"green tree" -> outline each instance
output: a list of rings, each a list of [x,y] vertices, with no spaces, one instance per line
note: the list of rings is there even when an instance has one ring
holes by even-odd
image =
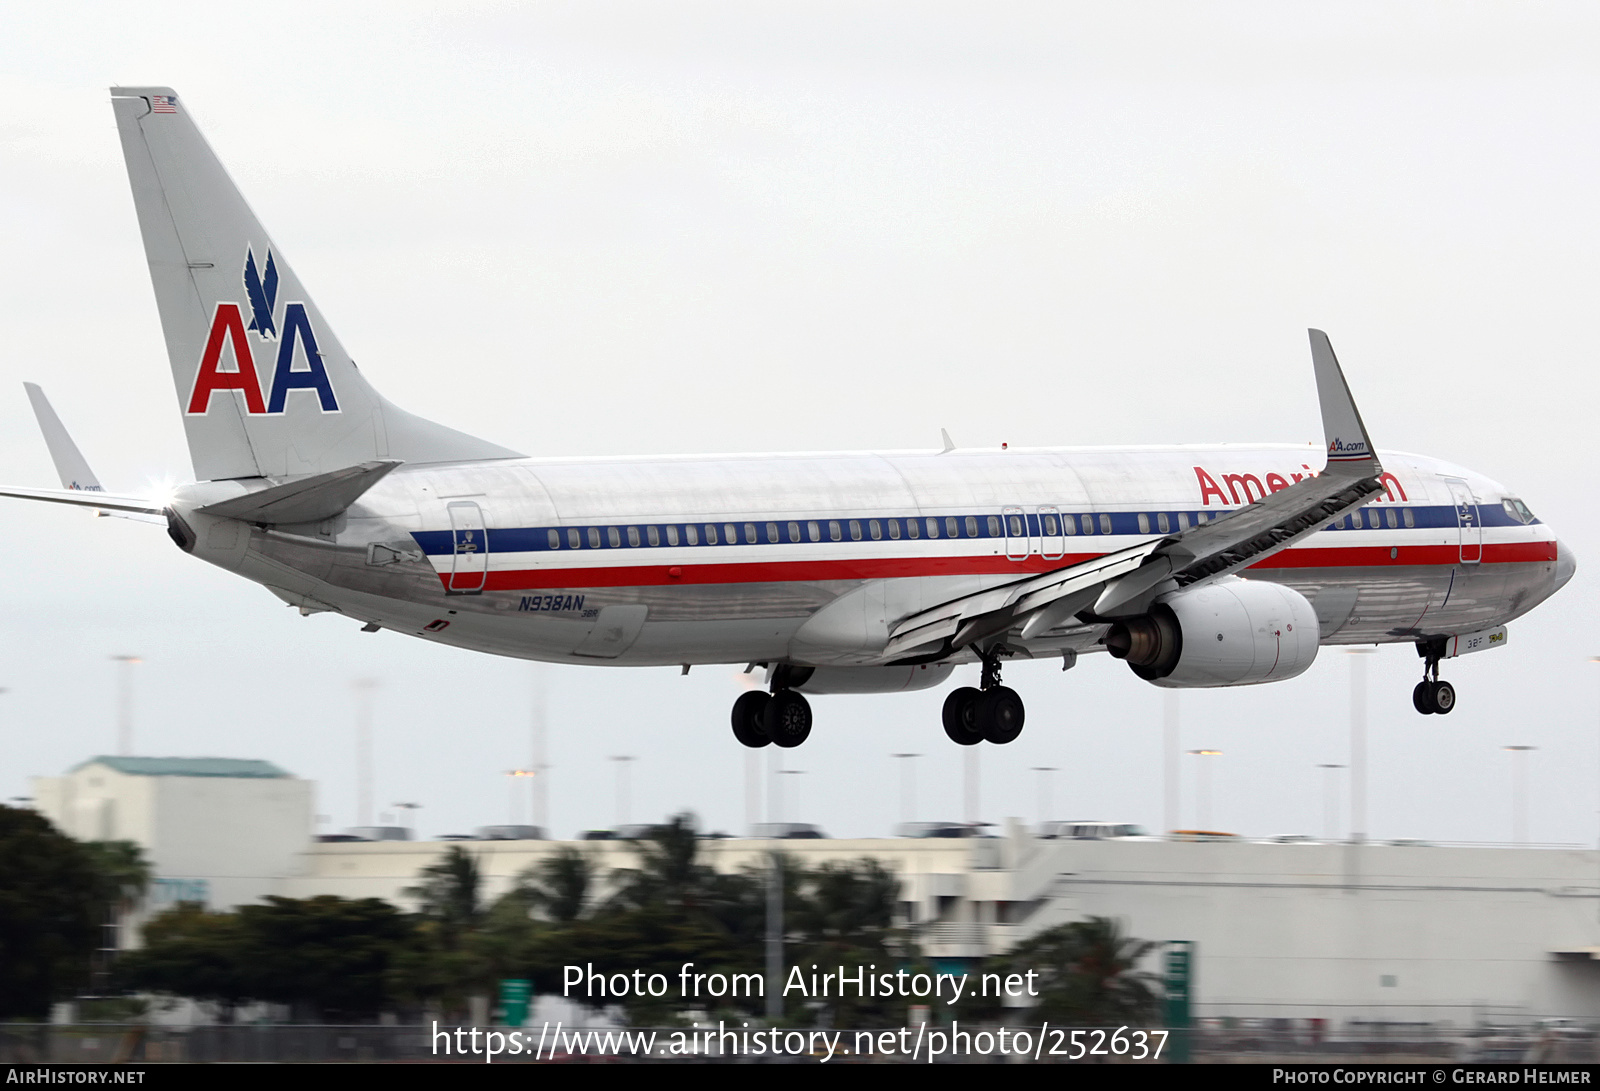
[[[900,886],[898,878],[875,860],[864,858],[851,862],[831,862],[798,876],[798,890],[786,911],[786,930],[792,938],[788,963],[795,965],[816,965],[821,973],[842,971],[849,975],[893,972],[912,954],[905,936],[892,923]],[[855,1027],[897,1025],[903,1022],[905,1002],[900,999],[879,998],[840,991],[839,995],[823,999],[815,1009],[818,1018],[831,1025]]]
[[[587,907],[594,880],[594,865],[588,856],[576,848],[565,845],[519,875],[512,895],[529,909],[538,912],[551,922],[569,923],[579,918]]]
[[[414,946],[415,929],[399,909],[377,898],[354,900],[326,895],[302,900],[268,896],[263,904],[242,906],[237,913],[247,940],[256,999],[309,1007],[322,1022],[367,1021],[389,1006],[389,975],[400,957]]]
[[[419,902],[416,918],[416,944],[398,959],[390,982],[395,992],[413,1002],[438,1001],[451,1013],[460,1013],[471,996],[492,994],[496,974],[502,968],[505,943],[487,942],[481,932],[485,919],[481,872],[475,857],[460,845],[452,845],[438,861],[421,870],[419,884],[404,891]]]
[[[296,1006],[312,1018],[335,1022],[368,1020],[392,1005],[388,984],[398,962],[416,945],[415,927],[397,908],[378,899],[351,900],[327,895],[304,899],[268,897],[263,904],[242,906],[236,913],[209,912],[196,903],[182,903],[153,918],[144,928],[144,947],[127,953],[118,965],[118,978],[125,987],[212,1002],[222,1006],[225,1021],[239,1005],[248,1001],[266,1001]]]
[[[476,858],[459,845],[452,845],[441,860],[422,869],[420,885],[406,889],[405,893],[419,900],[419,915],[438,924],[441,932],[448,942],[454,943],[479,924],[483,910],[481,898],[482,877]]]
[[[115,978],[121,988],[182,997],[220,1005],[222,1021],[231,1022],[234,1008],[260,996],[254,973],[259,957],[238,914],[208,911],[198,902],[181,902],[150,919],[143,928],[143,947],[125,953],[116,965]]]
[[[1159,1015],[1160,995],[1155,974],[1135,969],[1140,961],[1159,944],[1126,936],[1119,921],[1103,917],[1092,917],[1044,931],[1021,943],[1008,954],[985,965],[984,971],[1005,974],[1035,972],[1040,999],[1033,1015],[1064,1026],[1133,1025],[1153,1022]]]
[[[52,1002],[70,996],[87,980],[91,955],[97,946],[104,885],[85,846],[59,832],[45,818],[30,810],[0,806],[0,1019],[45,1017]]]
[[[102,995],[109,989],[113,963],[120,953],[113,948],[126,946],[120,931],[121,921],[137,907],[149,886],[152,871],[140,847],[131,840],[86,842],[83,847],[99,880],[98,913],[109,934],[108,939],[94,955],[92,966],[91,991]]]

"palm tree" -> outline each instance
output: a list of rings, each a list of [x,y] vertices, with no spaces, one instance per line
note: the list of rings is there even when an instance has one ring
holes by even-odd
[[[437,922],[446,938],[447,946],[452,946],[462,934],[473,929],[482,917],[481,891],[482,881],[479,866],[474,856],[458,845],[453,845],[439,861],[422,869],[420,885],[406,889],[405,893],[418,899],[420,915]]]
[[[512,894],[528,907],[541,911],[549,920],[559,923],[569,923],[579,918],[585,910],[594,876],[593,862],[580,850],[566,845],[520,874]]]
[[[1040,1000],[1036,1015],[1062,1025],[1137,1025],[1157,1018],[1160,1000],[1156,975],[1136,969],[1137,964],[1159,944],[1126,936],[1119,921],[1103,917],[1091,917],[1037,934],[1014,949],[1003,960],[1009,972],[1037,972]]]

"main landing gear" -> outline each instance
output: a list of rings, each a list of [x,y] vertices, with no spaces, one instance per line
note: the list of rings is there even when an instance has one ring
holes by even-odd
[[[1439,679],[1438,672],[1443,649],[1437,645],[1443,642],[1430,642],[1425,644],[1419,643],[1418,652],[1425,660],[1423,679],[1413,690],[1413,705],[1420,714],[1448,714],[1456,706],[1456,694],[1451,683]]]
[[[797,747],[809,737],[813,720],[811,708],[803,695],[786,687],[786,671],[780,667],[773,675],[774,690],[770,695],[760,691],[746,692],[735,701],[732,711],[732,729],[737,740],[746,747],[759,748],[771,743],[784,748]]]
[[[944,703],[942,717],[945,734],[958,745],[969,746],[984,741],[996,744],[1010,743],[1019,736],[1024,726],[1025,712],[1022,700],[1015,691],[1000,684],[1000,656],[1009,653],[1003,644],[997,644],[984,653],[980,688],[961,687],[951,692]]]

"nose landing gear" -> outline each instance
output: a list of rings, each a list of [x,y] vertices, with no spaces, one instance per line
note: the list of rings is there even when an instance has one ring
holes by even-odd
[[[1014,741],[1021,733],[1025,720],[1025,709],[1020,696],[1013,690],[1000,684],[1000,657],[1010,653],[1003,644],[997,644],[984,653],[980,689],[961,687],[951,692],[944,703],[942,714],[943,727],[948,737],[959,745],[968,746],[984,741],[996,744],[1004,744]]]
[[[1442,657],[1442,648],[1435,642],[1418,645],[1419,654],[1426,660],[1422,679],[1413,690],[1413,706],[1421,714],[1448,714],[1456,706],[1456,694],[1452,685],[1438,677],[1439,663]]]

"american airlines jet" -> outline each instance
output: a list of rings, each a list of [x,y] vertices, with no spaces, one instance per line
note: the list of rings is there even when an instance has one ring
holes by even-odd
[[[1442,659],[1505,644],[1507,624],[1555,592],[1574,574],[1573,554],[1505,487],[1457,465],[1373,448],[1326,335],[1309,333],[1326,448],[1264,445],[1008,450],[864,453],[594,459],[532,458],[411,414],[387,402],[358,370],[279,247],[265,232],[171,88],[113,88],[113,103],[196,480],[158,499],[104,493],[38,388],[28,388],[63,489],[0,489],[0,493],[163,522],[180,549],[262,584],[304,613],[335,612],[376,629],[503,655],[548,661],[626,666],[737,663],[764,668],[766,689],[743,693],[732,707],[732,734],[747,747],[800,745],[812,729],[808,694],[882,693],[940,686],[958,664],[981,663],[981,685],[953,689],[943,705],[943,729],[956,744],[1010,743],[1024,728],[1024,703],[1000,678],[1009,659],[1076,658],[1103,650],[1158,687],[1218,687],[1284,680],[1306,672],[1323,644],[1412,643],[1424,664],[1412,701],[1420,714],[1450,713],[1456,692],[1438,673]]]

